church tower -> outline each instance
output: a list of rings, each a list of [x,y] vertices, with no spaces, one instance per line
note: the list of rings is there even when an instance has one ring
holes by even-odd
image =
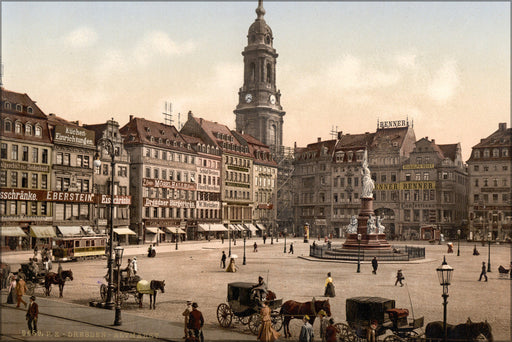
[[[250,26],[247,37],[248,41],[247,45],[242,53],[244,57],[244,78],[243,85],[239,90],[239,102],[234,112],[236,116],[236,130],[249,134],[266,144],[272,147],[273,151],[277,151],[282,145],[282,136],[283,118],[285,114],[280,103],[281,92],[276,88],[276,60],[278,55],[273,47],[273,38],[272,31],[263,18],[265,14],[262,0],[258,0],[257,17],[254,23]]]

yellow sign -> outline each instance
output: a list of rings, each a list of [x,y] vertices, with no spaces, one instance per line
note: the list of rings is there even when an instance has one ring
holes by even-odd
[[[432,169],[436,166],[433,164],[406,164],[408,165],[403,165],[403,169],[405,170],[416,169]]]
[[[377,183],[375,186],[375,190],[379,191],[402,190],[422,190],[435,189],[435,181],[419,181],[417,182],[410,182],[388,183]]]

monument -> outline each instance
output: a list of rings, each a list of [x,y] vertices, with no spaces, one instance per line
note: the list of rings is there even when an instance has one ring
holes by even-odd
[[[352,216],[350,223],[347,227],[347,238],[343,246],[344,249],[355,249],[359,248],[369,250],[391,250],[391,246],[386,240],[384,232],[385,228],[382,224],[382,218],[375,216],[373,209],[373,191],[375,187],[368,165],[367,149],[365,150],[362,165],[362,179],[361,208],[358,217]],[[360,233],[360,240],[357,239]]]

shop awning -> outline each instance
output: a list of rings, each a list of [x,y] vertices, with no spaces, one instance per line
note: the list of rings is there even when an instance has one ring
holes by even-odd
[[[240,230],[236,225],[232,224],[228,225],[229,228],[234,231],[238,231]]]
[[[253,224],[245,224],[245,225],[250,231],[254,233],[259,231],[258,230]]]
[[[198,224],[198,231],[210,231],[210,225],[208,224]]]
[[[5,227],[0,227],[0,236],[21,237],[25,237],[27,236],[21,228],[16,226],[9,226]]]
[[[30,235],[33,237],[39,238],[43,238],[56,237],[56,234],[54,229],[53,226],[30,226]]]
[[[228,230],[224,225],[220,224],[210,224],[210,230],[213,231],[226,231]]]
[[[161,233],[165,233],[157,227],[146,227],[146,233],[156,234]]]
[[[92,228],[91,226],[84,226],[80,227],[82,228],[84,234],[87,235],[95,235],[95,233]]]
[[[127,227],[118,227],[113,229],[114,233],[118,234],[119,235],[136,235],[136,233],[132,230]]]
[[[80,226],[57,226],[57,228],[60,234],[61,235],[65,237],[70,236],[78,236],[82,235],[82,230]]]
[[[176,234],[176,230],[178,230],[178,233],[181,234],[186,234],[186,232],[182,229],[178,227],[163,227],[163,229],[167,232],[172,234]]]
[[[256,226],[258,228],[261,230],[266,230],[266,228],[263,224],[259,223],[257,223]]]

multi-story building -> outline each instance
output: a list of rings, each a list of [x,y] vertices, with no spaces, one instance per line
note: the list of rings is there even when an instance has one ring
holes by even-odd
[[[95,196],[95,207],[92,214],[94,225],[94,230],[98,233],[108,233],[110,222],[110,218],[112,186],[112,174],[114,177],[114,194],[113,219],[112,225],[116,234],[115,239],[121,243],[128,243],[131,236],[135,243],[136,233],[129,229],[130,223],[130,206],[131,200],[129,191],[130,189],[130,157],[124,146],[122,137],[119,131],[119,123],[113,119],[101,124],[84,124],[83,127],[87,129],[95,132],[95,143],[97,150],[94,158],[101,161],[100,167],[94,166],[93,181],[93,185],[92,189]],[[114,164],[112,167],[112,151],[114,155]]]
[[[490,232],[492,240],[509,240],[512,236],[511,230],[512,218],[512,205],[511,194],[512,188],[511,165],[512,159],[511,155],[512,145],[511,139],[512,129],[507,127],[506,123],[499,123],[498,130],[482,140],[472,148],[471,158],[467,161],[469,177],[469,239],[480,240],[488,238]]]
[[[130,120],[120,131],[123,137],[125,148],[130,156],[130,188],[131,200],[130,215],[131,219],[130,228],[136,232],[140,242],[147,242],[158,243],[162,241],[173,241],[177,238],[183,238],[187,231],[192,232],[197,230],[196,211],[196,162],[197,154],[192,147],[174,127],[168,125],[130,116]]]
[[[12,249],[19,248],[31,248],[39,241],[48,244],[48,237],[54,236],[52,225],[52,210],[50,201],[47,197],[51,181],[51,155],[53,149],[46,116],[36,104],[28,95],[15,92],[1,88],[0,116],[1,120],[0,138],[0,233],[2,246],[8,246]]]
[[[81,127],[77,122],[70,122],[50,112],[48,116],[48,126],[53,145],[53,150],[51,159],[52,171],[51,191],[48,196],[52,200],[53,214],[53,224],[61,236],[82,235],[82,227],[88,231],[93,224],[94,193],[92,193],[93,177],[93,160],[96,148],[94,132]]]

